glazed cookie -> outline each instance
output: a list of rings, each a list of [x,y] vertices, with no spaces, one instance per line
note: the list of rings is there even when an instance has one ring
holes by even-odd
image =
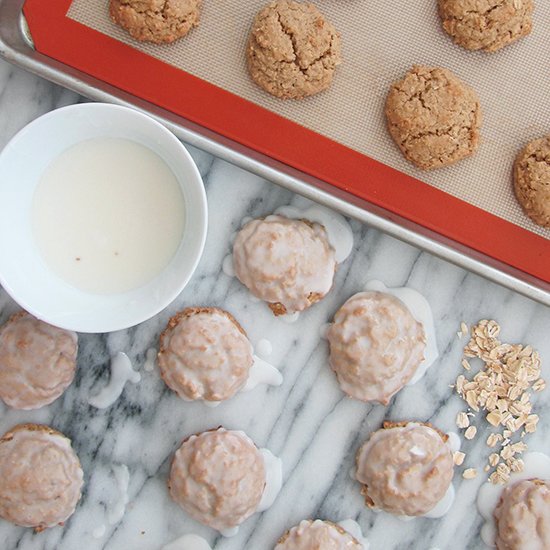
[[[422,324],[415,320],[408,308],[398,299],[390,294],[374,291],[355,294],[336,312],[333,322],[328,329],[327,336],[330,348],[330,364],[336,375],[342,390],[351,397],[367,402],[375,401],[385,404],[412,378],[423,359],[426,345],[425,333]]]
[[[469,50],[483,50],[489,52],[494,52],[529,34],[532,28],[532,15],[534,7],[534,0],[438,0],[439,10],[443,28],[457,44]]]
[[[264,219],[252,220],[243,227],[236,237],[233,248],[233,262],[236,276],[250,291],[256,297],[268,303],[275,315],[279,315],[302,311],[321,299],[328,293],[332,286],[336,267],[335,253],[328,240],[326,230],[322,225],[304,220],[291,219],[277,215],[271,215]]]
[[[506,487],[503,491],[498,505],[494,513],[497,531],[496,538],[496,546],[498,550],[520,550],[524,549],[543,550],[550,548],[550,482],[537,479],[531,479],[518,482]]]
[[[450,165],[473,154],[477,150],[479,143],[479,133],[482,117],[478,98],[475,92],[448,70],[436,67],[414,66],[404,78],[393,84],[388,95],[385,108],[388,128],[393,139],[407,159],[421,169],[428,170]]]
[[[358,451],[356,457],[357,472],[355,477],[363,486],[361,492],[369,507],[381,509],[393,514],[411,516],[419,516],[428,513],[443,499],[451,484],[454,465],[450,448],[447,444],[447,436],[427,424],[411,423],[384,423],[384,428],[374,432]]]
[[[80,498],[83,481],[83,473],[78,459],[71,446],[70,440],[62,434],[46,426],[33,424],[23,424],[15,427],[4,435],[0,440],[0,517],[17,525],[25,527],[33,527],[38,531],[57,525],[62,525],[73,513]]]
[[[200,16],[201,0],[110,0],[110,16],[115,23],[125,29],[134,38],[140,41],[152,42],[157,44],[170,43],[184,36],[194,27],[198,25]]]
[[[258,509],[266,483],[266,471],[263,456],[255,445],[243,432],[218,429],[189,437],[176,452],[173,460],[168,484],[171,496],[193,519],[222,532],[238,526]]]
[[[361,550],[363,547],[351,534],[338,525],[329,521],[317,520],[303,520],[284,534],[278,542],[274,550]]]
[[[341,52],[340,35],[312,3],[300,3],[293,0],[276,0],[265,7],[258,13],[253,23],[246,50],[248,69],[253,80],[268,93],[281,98],[299,99],[321,92],[330,86],[336,68],[341,62]]]
[[[550,227],[550,135],[531,141],[521,151],[516,158],[514,166],[514,188],[516,196],[525,213],[537,224],[544,227]]]
[[[77,346],[77,335],[73,332],[54,327],[35,318],[27,312],[20,312],[13,315],[0,329],[0,397],[8,406],[18,409],[35,409],[50,404],[63,393],[73,380],[76,368]]]
[[[188,400],[222,401],[228,399],[237,393],[246,383],[253,361],[253,349],[243,329],[230,313],[217,308],[187,308],[170,319],[166,328],[160,337],[160,350],[158,356],[158,363],[161,375],[166,384],[182,398]]]

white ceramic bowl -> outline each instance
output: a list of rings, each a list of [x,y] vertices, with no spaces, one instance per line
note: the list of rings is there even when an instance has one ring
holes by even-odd
[[[207,204],[203,183],[197,167],[186,149],[172,133],[151,118],[132,109],[100,103],[85,103],[55,110],[31,122],[12,139],[0,154],[0,283],[19,305],[37,317],[56,326],[80,332],[109,332],[133,326],[153,316],[166,307],[183,289],[193,274],[203,251],[207,229]],[[110,137],[130,139],[151,149],[165,161],[177,178],[184,196],[186,215],[185,226],[181,243],[170,263],[158,276],[143,286],[125,293],[104,295],[87,293],[68,284],[51,271],[42,258],[33,237],[31,223],[31,207],[34,190],[44,170],[60,153],[78,142],[98,137]]]

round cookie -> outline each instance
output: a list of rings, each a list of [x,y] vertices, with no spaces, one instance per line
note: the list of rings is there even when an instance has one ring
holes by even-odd
[[[514,166],[514,188],[517,199],[525,212],[534,222],[543,227],[550,228],[550,135],[531,141],[522,149],[516,158]]]
[[[415,320],[408,308],[397,298],[389,294],[376,291],[369,291],[356,294],[346,301],[336,313],[327,333],[330,350],[330,364],[336,375],[342,390],[351,397],[367,402],[377,401],[385,405],[410,380],[423,360],[426,344],[425,333],[422,324]]]
[[[173,459],[168,485],[171,496],[193,519],[220,531],[230,530],[239,525],[257,510],[266,484],[266,472],[263,456],[251,440],[243,432],[220,429],[213,431],[208,431],[189,437],[176,452]]]
[[[438,0],[439,12],[444,30],[451,36],[455,43],[469,50],[483,50],[487,52],[494,52],[508,45],[529,34],[532,28],[532,15],[534,8],[534,0]]]
[[[361,550],[363,547],[351,534],[338,525],[329,521],[316,519],[318,520],[304,520],[286,532],[279,540],[274,550]]]
[[[538,479],[531,479],[518,482],[506,487],[503,491],[499,502],[495,510],[494,515],[497,531],[495,543],[498,550],[520,550],[524,549],[541,550],[550,548],[550,482]]]
[[[37,531],[63,524],[73,513],[80,498],[83,481],[83,473],[78,459],[71,446],[70,440],[62,434],[46,426],[33,424],[22,424],[13,428],[0,439],[0,517],[17,525],[25,527],[34,527]]]
[[[160,337],[160,350],[158,356],[158,363],[161,375],[166,384],[184,400],[201,400],[216,402],[228,399],[234,395],[245,385],[253,362],[253,348],[240,324],[226,311],[216,308],[187,308],[170,319],[166,328]]]
[[[72,382],[76,371],[77,341],[76,333],[55,327],[35,318],[27,312],[22,311],[13,315],[0,329],[0,397],[8,406],[18,409],[35,409],[50,404],[60,396]]]
[[[450,165],[473,154],[477,150],[482,117],[478,98],[474,90],[459,79],[449,70],[436,67],[414,66],[404,77],[392,85],[386,100],[385,111],[389,131],[393,139],[407,159],[421,169],[428,170]]]
[[[300,3],[293,0],[277,0],[264,7],[255,17],[248,41],[246,53],[249,72],[253,80],[268,93],[280,98],[300,99],[321,92],[330,86],[336,68],[341,62],[341,50],[340,35],[312,3]]]
[[[236,276],[250,291],[256,297],[268,303],[275,315],[279,315],[302,311],[324,297],[332,287],[336,266],[335,253],[328,240],[326,231],[322,225],[304,220],[291,219],[277,215],[271,215],[264,219],[252,220],[241,229],[236,238],[233,247],[233,262]]]
[[[125,29],[134,38],[139,41],[153,42],[157,44],[170,43],[184,36],[194,27],[198,25],[200,16],[201,0],[110,0],[110,15],[114,23]]]
[[[453,476],[454,464],[450,448],[446,442],[447,437],[427,424],[409,423],[384,423],[384,427],[371,434],[370,438],[359,449],[356,456],[357,473],[356,478],[363,485],[361,493],[369,507],[381,509],[396,515],[417,516],[426,514],[442,500],[450,486]]]

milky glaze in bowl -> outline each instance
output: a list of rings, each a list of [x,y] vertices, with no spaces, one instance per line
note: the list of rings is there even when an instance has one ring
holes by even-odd
[[[81,332],[109,332],[133,326],[153,316],[166,307],[181,292],[194,272],[203,251],[207,229],[207,205],[203,183],[197,168],[187,150],[172,133],[151,118],[132,109],[100,103],[87,103],[62,108],[40,117],[21,130],[8,144],[0,154],[0,283],[19,305],[44,321],[63,328]],[[186,215],[182,240],[173,258],[159,274],[141,287],[122,293],[105,295],[88,293],[71,286],[53,272],[42,258],[32,233],[31,212],[34,191],[45,169],[61,152],[82,141],[102,137],[112,137],[132,140],[146,146],[162,158],[176,176],[184,197]]]

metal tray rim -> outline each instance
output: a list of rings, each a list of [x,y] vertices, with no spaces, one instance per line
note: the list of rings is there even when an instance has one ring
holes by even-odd
[[[395,216],[347,193],[341,192],[323,182],[267,157],[136,97],[42,55],[32,48],[30,36],[26,33],[22,9],[25,0],[0,0],[0,55],[9,62],[91,99],[134,107],[148,114],[166,126],[185,142],[283,187],[311,199],[394,237],[550,307],[550,286],[519,271],[444,239],[437,234],[403,220],[396,220]]]

